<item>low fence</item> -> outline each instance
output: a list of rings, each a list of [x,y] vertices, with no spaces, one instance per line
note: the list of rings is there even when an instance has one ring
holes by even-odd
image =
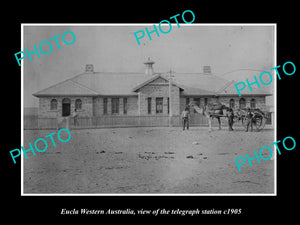
[[[167,126],[171,123],[172,126],[182,126],[182,121],[180,116],[173,116],[170,121],[170,116],[159,116],[155,115],[151,116],[126,116],[122,115],[118,116],[113,116],[105,115],[107,116],[93,117],[78,117],[77,121],[77,125],[75,126],[73,117],[47,118],[38,118],[38,116],[24,116],[24,129],[56,129],[64,127],[79,128],[94,128],[117,127],[136,127]],[[189,122],[190,126],[208,126],[208,119],[204,116],[200,114],[191,114]],[[222,126],[228,126],[227,118],[221,118],[221,122]],[[218,126],[218,122],[217,119],[212,119],[212,126]],[[236,127],[240,124],[235,124]]]
[[[57,118],[38,118],[38,116],[24,116],[24,129],[55,129],[68,126],[74,128],[74,127],[81,128],[91,128],[114,127],[132,127],[163,126],[167,126],[171,123],[172,126],[181,126],[182,124],[181,118],[178,116],[172,116],[172,119],[168,116],[126,116],[122,115],[120,116],[112,116],[90,117],[78,117],[77,121],[77,125],[75,126],[73,117]],[[206,117],[200,116],[204,118],[199,118],[191,117],[190,124],[191,126],[200,124],[207,125],[208,123]]]

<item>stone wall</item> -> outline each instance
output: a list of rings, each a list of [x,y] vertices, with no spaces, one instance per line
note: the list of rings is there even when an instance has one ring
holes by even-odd
[[[156,115],[156,98],[163,98],[163,113],[158,115],[168,115],[168,106],[169,90],[169,86],[168,84],[162,85],[163,84],[159,84],[155,85],[149,85],[145,86],[140,89],[140,103],[139,101],[140,107],[140,115],[149,115],[148,113],[148,98],[151,98],[151,113],[150,115]],[[180,113],[179,88],[173,85],[171,89],[171,100],[172,114],[175,115],[179,115]]]
[[[264,110],[266,109],[266,103],[265,96],[243,96],[242,98],[245,99],[246,103],[246,107],[252,108],[249,106],[251,106],[250,103],[252,99],[255,99],[255,108],[258,108]],[[234,101],[234,109],[239,109],[239,102],[241,98],[241,97],[235,96],[220,96],[219,99],[219,101],[223,104],[227,106],[229,106],[230,99],[233,99]]]
[[[117,96],[104,97],[100,96],[102,97],[94,97],[93,100],[93,107],[94,105],[93,112],[93,116],[100,116],[104,115],[104,98],[108,99],[107,100],[107,115],[111,115],[112,113],[112,105],[111,107],[112,98],[118,98],[119,100],[119,114],[117,115],[125,115],[124,112],[124,98],[128,99],[127,100],[127,111],[126,115],[138,115],[138,97],[136,96],[117,97]]]
[[[137,96],[127,96],[127,114],[125,115],[148,115],[148,98],[151,98],[151,115],[156,115],[156,98],[163,98],[163,113],[157,115],[168,115],[169,86],[167,85],[147,85],[140,89],[140,102]],[[103,101],[104,97],[100,97],[68,97],[71,101],[71,113],[74,112],[76,99],[81,99],[82,103],[82,108],[76,111],[80,117],[102,116],[104,112],[103,105]],[[62,100],[66,97],[41,97],[39,100],[39,107],[38,114],[40,118],[55,118],[62,115]],[[205,102],[211,103],[217,100],[213,97],[184,96],[180,96],[180,92],[178,87],[174,86],[172,88],[172,113],[174,116],[179,115],[185,108],[188,98],[190,102],[200,97],[200,106],[204,106]],[[250,107],[251,98],[256,100],[256,107],[266,111],[266,103],[265,96],[245,96],[243,97],[246,101],[246,107]],[[112,115],[112,109],[111,102],[112,98],[119,98],[119,115],[124,115],[123,97],[109,96],[111,97],[107,97],[107,115]],[[237,96],[221,96],[217,99],[224,105],[229,106],[230,99],[234,99],[235,104],[234,110],[239,108],[239,102],[241,98]],[[50,108],[51,99],[57,99],[57,110],[51,110]],[[193,109],[190,113],[195,113]],[[140,114],[139,113],[139,106],[140,108]]]
[[[186,96],[181,96],[180,99],[180,111],[181,113],[184,109],[187,103],[195,100],[198,98],[200,98],[200,106],[203,107],[205,103],[206,100],[208,104],[215,102],[218,99],[221,103],[227,106],[229,106],[229,103],[231,99],[233,99],[235,104],[234,105],[234,109],[239,109],[239,102],[241,98],[237,96],[221,96],[217,98],[210,96],[203,97],[193,96],[194,97]],[[245,99],[246,103],[246,107],[252,108],[249,106],[251,106],[250,103],[252,99],[255,99],[255,108],[260,108],[258,109],[266,110],[266,97],[264,96],[247,96],[245,97],[241,97]],[[195,113],[194,110],[191,110],[191,114]],[[186,100],[189,99],[188,101]]]
[[[62,116],[62,100],[67,97],[40,97],[39,100],[39,105],[38,116],[41,118],[55,118],[61,116]],[[92,116],[93,112],[93,101],[92,97],[68,97],[71,101],[71,114],[74,112],[76,99],[80,99],[82,101],[82,105],[81,109],[78,109],[77,112],[79,116],[87,117]],[[50,108],[52,98],[57,100],[57,109],[51,110]]]
[[[187,103],[189,103],[193,101],[196,101],[196,99],[200,99],[199,104],[200,107],[203,107],[206,103],[209,104],[216,100],[213,97],[209,96],[200,96],[202,97],[196,96],[181,96],[180,99],[180,111],[181,113],[184,109]],[[197,113],[193,110],[190,111],[191,114],[195,113]]]

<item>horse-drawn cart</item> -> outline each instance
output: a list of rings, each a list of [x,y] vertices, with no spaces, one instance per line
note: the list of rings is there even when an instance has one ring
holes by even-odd
[[[252,123],[254,128],[258,131],[262,130],[265,126],[267,119],[268,119],[267,114],[267,113],[262,111],[259,109],[251,109],[252,117]],[[247,124],[247,117],[246,119],[247,114],[247,110],[245,109],[238,109],[238,110],[234,112],[234,122],[241,122],[244,127],[246,128]]]
[[[226,106],[220,103],[210,104],[209,104],[202,107],[197,106],[193,101],[189,103],[188,107],[191,107],[195,109],[195,111],[207,117],[209,125],[209,130],[211,130],[211,120],[215,118],[217,118],[219,125],[219,129],[221,129],[221,118],[227,118],[227,113],[225,112],[229,110],[229,107]],[[250,109],[253,116],[252,117],[252,124],[255,130],[258,131],[262,130],[265,126],[267,119],[268,119],[267,112],[263,112],[263,111],[257,108],[258,109]],[[234,123],[240,123],[240,121],[245,128],[246,128],[247,124],[247,110],[245,107],[244,109],[240,109],[234,110]]]

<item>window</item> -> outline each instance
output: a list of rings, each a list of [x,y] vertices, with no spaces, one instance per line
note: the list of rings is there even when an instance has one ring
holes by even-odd
[[[230,99],[229,103],[229,107],[232,108],[236,107],[235,106],[235,102],[234,99]]]
[[[148,113],[149,114],[151,114],[151,109],[152,105],[151,101],[151,97],[148,97],[147,99]]]
[[[127,114],[127,98],[123,98],[123,114]]]
[[[57,110],[57,100],[56,99],[52,99],[50,103],[50,110]]]
[[[163,98],[156,98],[156,113],[159,114],[159,113],[163,113]]]
[[[82,107],[82,101],[80,99],[76,99],[75,102],[75,109],[81,109]]]
[[[246,102],[244,98],[241,98],[239,101],[239,108],[242,109],[246,107]]]
[[[198,106],[200,106],[200,98],[193,98],[194,103]]]
[[[112,98],[112,105],[111,103],[112,111],[111,109],[112,113],[113,114],[118,114],[119,112],[119,98]]]
[[[250,106],[253,110],[254,109],[256,108],[256,100],[255,99],[251,99]]]
[[[190,100],[187,96],[186,101],[186,106],[189,105],[190,101]]]
[[[103,113],[104,115],[107,114],[107,98],[103,98]]]

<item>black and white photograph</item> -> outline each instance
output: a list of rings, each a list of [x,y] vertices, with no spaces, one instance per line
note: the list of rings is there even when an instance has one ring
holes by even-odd
[[[5,196],[2,213],[7,221],[15,222],[17,218],[22,218],[23,222],[52,221],[58,224],[77,222],[98,224],[106,221],[127,224],[139,219],[161,223],[165,218],[168,225],[174,219],[178,222],[215,223],[216,219],[224,224],[235,222],[271,223],[283,219],[290,221],[296,219],[298,207],[294,204],[297,194],[298,153],[296,148],[298,121],[297,44],[297,5],[291,2],[271,3],[263,2],[202,2],[187,6],[178,2],[157,3],[153,2],[113,2],[113,6],[103,2],[80,2],[38,3],[30,2],[8,3],[2,16],[2,59],[2,118],[5,129],[2,140],[4,144],[2,157],[4,166],[2,184]]]
[[[23,93],[22,102],[22,145],[27,154],[22,154],[22,195],[212,195],[276,195],[276,149],[269,144],[276,142],[276,88],[276,58],[276,24],[213,24],[183,23],[172,23],[158,24],[22,24],[23,47],[16,63],[22,64]],[[292,65],[286,65],[286,71],[291,72]],[[265,145],[270,147],[260,151]]]

